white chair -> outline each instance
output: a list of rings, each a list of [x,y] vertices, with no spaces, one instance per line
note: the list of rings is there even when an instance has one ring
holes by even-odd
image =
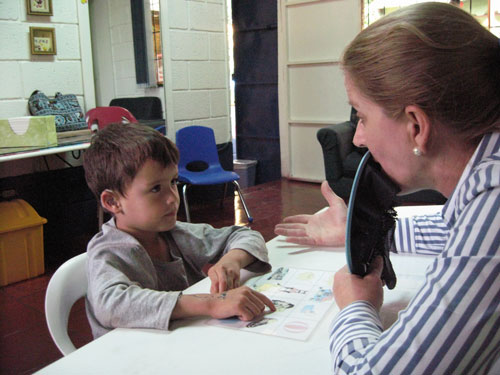
[[[68,334],[68,324],[69,316],[72,306],[77,300],[86,295],[87,289],[87,281],[86,268],[87,254],[83,253],[68,260],[57,269],[50,280],[46,291],[45,302],[45,312],[48,328],[53,340],[60,351],[65,356],[76,350]]]

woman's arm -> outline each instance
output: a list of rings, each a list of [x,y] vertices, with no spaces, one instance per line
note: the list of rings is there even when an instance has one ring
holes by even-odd
[[[397,322],[384,332],[377,312],[373,305],[364,301],[353,302],[339,313],[333,323],[330,334],[330,347],[334,372],[342,374],[457,374],[486,373],[498,355],[500,318],[500,295],[497,287],[500,283],[500,258],[498,240],[498,225],[500,208],[499,188],[482,194],[464,208],[454,225],[444,248],[427,269],[426,280],[407,308],[400,313]]]
[[[449,231],[440,213],[433,215],[424,215],[398,219],[394,236],[395,247],[399,253],[411,253],[425,255],[436,255],[442,252],[449,236]]]

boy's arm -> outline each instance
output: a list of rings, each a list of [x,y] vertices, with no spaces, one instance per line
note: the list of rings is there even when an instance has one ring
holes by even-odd
[[[123,247],[113,247],[107,248],[103,246],[99,248],[92,248],[88,253],[87,271],[88,279],[87,302],[87,312],[92,329],[95,338],[114,328],[121,327],[168,329],[172,312],[177,302],[180,292],[158,291],[156,272],[151,261],[147,256],[146,252],[139,249],[127,253]]]
[[[170,318],[175,319],[197,316],[209,316],[219,319],[235,316],[244,321],[249,321],[262,314],[267,306],[273,311],[276,310],[274,304],[266,296],[247,287],[243,286],[229,291],[216,294],[195,294],[187,295],[181,294]]]
[[[267,272],[271,270],[271,266],[269,263],[268,252],[265,241],[261,234],[258,232],[245,227],[241,227],[230,234],[225,247],[224,254],[228,254],[235,249],[243,250],[246,254],[250,256],[247,263],[240,268],[245,268],[250,271],[259,273],[263,272]]]
[[[240,286],[240,270],[256,260],[254,256],[242,249],[232,249],[227,253],[214,265],[208,270],[208,276],[211,281],[211,286],[210,293],[220,293]]]
[[[91,277],[88,296],[90,319],[95,338],[114,328],[121,327],[168,329],[171,319],[198,316],[210,316],[214,318],[224,318],[235,316],[242,320],[251,320],[264,312],[266,306],[275,311],[273,303],[265,296],[247,287],[243,287],[215,295],[206,294],[184,295],[180,292],[170,292],[153,290],[154,286],[143,280],[144,285],[128,280],[127,276],[118,270],[107,270],[113,272],[113,277]],[[118,262],[118,258],[113,258]],[[101,282],[101,286],[96,285]]]
[[[244,266],[250,271],[259,273],[268,271],[272,268],[268,262],[267,248],[264,239],[260,233],[245,227],[231,226],[216,229],[207,224],[198,224],[178,222],[175,228],[170,232],[174,241],[168,244],[173,250],[174,254],[178,252],[177,256],[181,256],[188,262],[192,264],[193,268],[201,271],[208,264],[216,264],[225,255],[235,249],[242,250],[256,258]]]

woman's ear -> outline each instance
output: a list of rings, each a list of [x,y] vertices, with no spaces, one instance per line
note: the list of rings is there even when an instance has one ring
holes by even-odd
[[[405,113],[408,120],[407,129],[409,138],[411,143],[421,152],[425,154],[428,151],[429,139],[431,132],[431,123],[429,118],[425,112],[419,107],[414,105],[410,105],[405,108]]]
[[[121,212],[121,207],[117,193],[113,192],[112,190],[106,189],[101,194],[100,198],[102,207],[114,215]]]

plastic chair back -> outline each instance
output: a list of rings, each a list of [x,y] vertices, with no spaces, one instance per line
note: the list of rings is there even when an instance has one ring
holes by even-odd
[[[204,126],[189,126],[176,131],[176,144],[179,150],[180,156],[178,167],[178,171],[179,181],[184,184],[182,191],[187,221],[191,222],[189,211],[189,207],[187,199],[187,188],[189,184],[198,185],[209,185],[233,183],[236,188],[249,222],[253,221],[245,202],[238,183],[239,175],[232,171],[227,171],[223,169],[220,163],[214,133],[212,129]]]
[[[56,271],[51,278],[46,291],[45,302],[45,311],[46,319],[49,331],[56,345],[63,355],[67,355],[76,350],[68,334],[68,325],[69,315],[73,304],[87,293],[87,281],[86,268],[87,254],[83,253],[70,259],[61,265]]]
[[[112,123],[138,123],[137,119],[126,109],[121,107],[112,106],[108,107],[97,107],[90,110],[86,113],[86,122],[89,129],[93,132],[103,128],[108,125]]]
[[[188,126],[177,131],[176,136],[176,144],[179,150],[180,155],[179,166],[179,170],[184,169],[190,170],[189,165],[193,165],[206,163],[207,167],[216,165],[220,166],[216,143],[214,133],[212,129],[204,126]]]

